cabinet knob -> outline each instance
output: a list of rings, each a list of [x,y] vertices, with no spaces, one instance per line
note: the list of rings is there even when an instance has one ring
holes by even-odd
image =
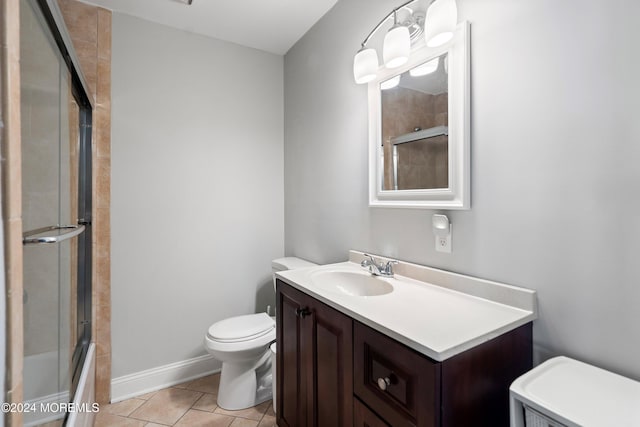
[[[311,312],[308,307],[303,307],[305,308],[297,308],[296,311],[296,315],[301,318],[303,318],[311,314]]]
[[[384,392],[391,383],[390,379],[387,377],[383,378],[378,378],[377,381],[378,387]]]

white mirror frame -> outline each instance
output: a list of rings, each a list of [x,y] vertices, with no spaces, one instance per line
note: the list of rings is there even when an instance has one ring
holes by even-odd
[[[470,24],[466,21],[458,24],[453,39],[445,45],[435,48],[429,48],[423,43],[413,51],[407,64],[400,68],[392,69],[380,68],[376,79],[368,84],[369,113],[369,207],[444,209],[470,209]],[[448,124],[449,128],[448,143],[448,188],[438,189],[398,190],[383,190],[381,185],[383,171],[381,149],[381,96],[380,83],[392,77],[403,73],[416,66],[448,52]]]

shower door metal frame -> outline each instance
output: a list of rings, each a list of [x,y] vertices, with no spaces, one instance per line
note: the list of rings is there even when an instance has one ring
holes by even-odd
[[[70,393],[70,400],[72,402],[82,369],[92,337],[92,191],[92,119],[93,103],[78,59],[76,55],[61,12],[55,0],[30,0],[39,8],[71,76],[71,92],[79,108],[79,153],[78,158],[79,166],[78,173],[79,179],[78,186],[78,225],[85,227],[85,231],[78,235],[78,263],[77,310],[77,324],[70,327],[76,327],[78,332],[70,367],[71,376]]]

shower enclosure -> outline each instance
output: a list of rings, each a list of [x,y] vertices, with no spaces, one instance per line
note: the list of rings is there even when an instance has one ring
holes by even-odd
[[[91,339],[91,119],[92,108],[67,35],[61,22],[57,5],[51,0],[20,0],[20,45],[23,237],[24,289],[24,401],[38,405],[39,411],[25,413],[25,426],[33,426],[53,421],[63,425],[66,414],[55,405],[69,402],[73,399],[79,376]],[[40,411],[43,403],[50,411]]]

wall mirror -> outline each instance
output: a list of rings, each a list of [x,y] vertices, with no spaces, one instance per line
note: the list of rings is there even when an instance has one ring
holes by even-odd
[[[423,44],[415,48],[407,64],[400,68],[388,69],[381,67],[375,80],[369,83],[369,172],[370,206],[445,209],[470,209],[469,115],[469,77],[470,73],[469,24],[464,22],[458,25],[455,35],[449,43],[437,48],[430,48]]]

